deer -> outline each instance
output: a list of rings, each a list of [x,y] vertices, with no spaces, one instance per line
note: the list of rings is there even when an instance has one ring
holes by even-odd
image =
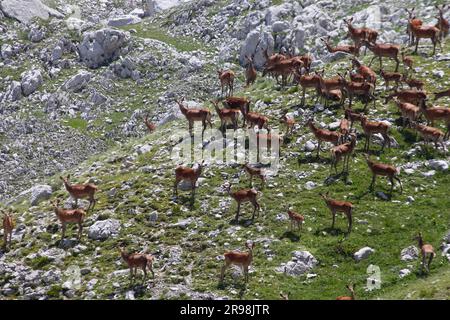
[[[147,268],[151,272],[153,280],[155,278],[155,274],[153,270],[153,262],[154,258],[151,254],[137,253],[132,253],[126,252],[123,247],[118,247],[119,252],[122,258],[127,264],[130,270],[130,280],[132,281],[136,277],[138,268],[142,269],[144,273],[143,282],[145,282],[147,275]]]
[[[208,123],[212,129],[211,114],[211,113],[208,109],[204,108],[199,109],[189,108],[186,107],[183,102],[184,98],[180,101],[176,100],[176,102],[178,105],[181,112],[186,118],[188,121],[189,127],[189,131],[192,137],[193,133],[194,122],[198,122],[201,121],[202,123],[202,138],[204,133],[206,129]]]
[[[350,296],[339,296],[335,299],[338,300],[356,300],[354,289],[354,286],[351,284],[346,286],[347,290],[350,292]]]
[[[405,76],[407,75],[403,75],[401,79],[401,82],[406,83],[409,87],[410,89],[414,89],[414,88],[420,91],[423,91],[424,89],[425,83],[422,81],[417,79],[409,78],[409,79]]]
[[[432,56],[434,56],[436,51],[436,45],[439,43],[442,52],[442,45],[440,39],[440,30],[437,28],[433,26],[421,26],[411,25],[411,29],[415,37],[415,47],[414,54],[417,54],[418,47],[420,39],[429,39],[432,41],[433,45],[433,49]]]
[[[250,164],[246,163],[241,166],[250,177],[250,187],[254,186],[252,184],[253,176],[254,176],[258,177],[261,181],[263,185],[265,184],[266,180],[265,174],[263,169],[254,167],[249,165]]]
[[[245,116],[249,111],[250,113],[250,106],[251,100],[250,98],[242,97],[229,97],[225,99],[222,102],[225,108],[232,109],[236,109],[240,110],[242,115],[243,115],[244,123],[243,125],[245,125]]]
[[[347,172],[348,174],[349,166],[349,160],[353,152],[356,145],[356,134],[352,134],[351,137],[351,141],[332,147],[330,151],[331,153],[331,163],[330,172],[333,167],[335,168],[335,172],[337,175],[337,166],[340,160],[343,158],[343,166],[342,173]]]
[[[148,120],[149,115],[147,114],[144,119],[144,122],[149,132],[149,133],[153,133],[155,131],[156,127],[156,125]]]
[[[266,117],[258,113],[254,112],[249,112],[244,116],[247,122],[248,128],[255,127],[253,126],[258,126],[259,129],[266,128],[264,129],[268,129],[268,122],[270,120]]]
[[[290,230],[292,231],[295,225],[297,226],[297,230],[301,230],[305,219],[304,216],[289,209],[287,211],[290,222]]]
[[[335,200],[330,198],[329,195],[329,191],[325,194],[321,193],[319,194],[323,199],[330,210],[332,214],[332,224],[331,229],[334,229],[335,221],[335,217],[337,212],[342,212],[347,217],[348,223],[348,227],[347,234],[350,234],[352,226],[352,217],[353,205],[351,202]]]
[[[418,241],[418,246],[420,250],[422,258],[421,264],[422,270],[422,272],[424,267],[425,267],[428,273],[430,270],[430,266],[433,259],[436,255],[436,254],[432,245],[430,244],[425,244],[423,240],[423,238],[421,232],[419,232],[418,235],[413,238],[413,240]],[[426,261],[428,255],[428,262],[426,262]]]
[[[260,206],[257,201],[257,197],[258,193],[255,189],[242,189],[238,191],[232,192],[231,191],[231,185],[229,184],[225,187],[227,192],[238,204],[236,215],[235,218],[236,224],[238,221],[240,212],[240,208],[242,203],[250,202],[253,205],[254,209],[252,217],[252,222],[254,220],[256,212],[258,211],[258,217],[259,215]]]
[[[201,175],[204,163],[204,159],[201,164],[197,164],[197,168],[191,168],[183,166],[178,166],[175,170],[175,175],[174,192],[175,196],[178,196],[178,184],[182,181],[189,181],[191,185],[191,195],[193,199],[195,196],[196,185],[197,181],[200,176]]]
[[[420,109],[421,113],[425,116],[428,125],[434,126],[434,122],[436,121],[443,120],[445,121],[447,125],[450,124],[450,108],[442,107],[439,106],[427,108],[425,103],[424,103],[420,105]]]
[[[437,5],[435,6],[439,13],[438,13],[437,17],[436,17],[438,21],[435,27],[439,29],[440,33],[441,41],[448,36],[450,28],[450,24],[448,20],[444,18],[444,10],[450,8],[450,5],[446,4],[448,5],[443,5],[440,7]]]
[[[346,37],[350,37],[354,42],[356,46],[358,46],[362,44],[362,42],[366,40],[372,43],[375,43],[378,37],[378,32],[375,30],[368,28],[354,28],[352,24],[353,18],[353,17],[349,19],[348,20],[344,19],[343,20],[345,24],[346,24],[348,28],[348,32]],[[366,53],[365,51],[364,56]]]
[[[390,90],[389,89],[389,84],[390,82],[394,82],[395,84],[394,90],[398,88],[401,82],[402,82],[403,76],[401,73],[397,72],[387,72],[382,69],[380,70],[380,74],[383,79],[385,83],[386,91]]]
[[[247,56],[245,56],[247,63],[245,71],[246,83],[246,87],[248,87],[253,84],[256,80],[257,76],[257,72],[254,66],[253,60],[253,56],[251,57]]]
[[[449,89],[442,91],[434,93],[433,92],[434,96],[434,101],[438,101],[437,100],[442,98],[445,97],[450,97],[450,89]]]
[[[286,130],[285,135],[288,136],[292,135],[294,130],[295,123],[296,123],[294,119],[292,117],[288,117],[286,113],[285,115],[282,116],[280,120],[280,123],[285,125],[286,126]]]
[[[401,55],[404,68],[404,72],[405,78],[408,74],[410,70],[411,72],[413,67],[414,62],[413,58],[410,56],[405,56],[405,55],[404,51],[401,51]]]
[[[219,102],[217,101],[211,101],[211,102],[214,106],[217,113],[221,121],[220,130],[223,131],[225,130],[227,124],[230,123],[233,125],[234,130],[237,130],[238,125],[238,121],[239,115],[241,112],[240,110],[232,109],[220,109],[219,106]]]
[[[308,120],[307,124],[311,131],[317,139],[318,141],[318,145],[317,158],[319,158],[319,155],[321,142],[330,142],[335,145],[337,145],[341,139],[341,134],[338,132],[331,131],[324,129],[317,128],[314,124],[314,123],[312,119]]]
[[[407,30],[407,34],[409,38],[408,40],[409,42],[410,47],[411,46],[415,43],[414,34],[412,31],[412,26],[421,27],[423,24],[422,20],[416,18],[414,13],[415,9],[414,6],[411,10],[409,10],[405,8],[405,10],[408,14],[409,15],[408,19]]]
[[[340,133],[342,138],[340,142],[345,141],[350,133],[349,121],[348,119],[344,117],[344,118],[340,120],[339,127],[339,133]]]
[[[316,74],[308,75],[302,75],[296,74],[298,77],[298,82],[299,84],[302,88],[302,95],[301,106],[305,106],[305,101],[306,89],[313,88],[317,91],[315,92],[318,93],[320,85],[320,76]]]
[[[366,138],[364,148],[365,151],[369,151],[370,143],[371,138],[373,134],[378,133],[382,134],[383,140],[382,150],[384,150],[385,144],[387,143],[390,149],[390,138],[388,133],[390,126],[388,123],[381,121],[368,121],[366,115],[361,115],[361,119],[360,122]]]
[[[65,237],[66,228],[67,224],[76,223],[78,226],[78,240],[81,240],[83,226],[82,225],[87,212],[82,209],[77,209],[67,210],[59,207],[59,200],[55,200],[51,202],[55,213],[62,226],[62,233],[61,242]]]
[[[245,281],[247,283],[249,278],[248,273],[248,269],[252,262],[253,258],[253,252],[255,245],[254,241],[251,245],[246,241],[245,246],[248,250],[247,252],[231,251],[226,251],[224,254],[224,264],[221,269],[220,282],[223,283],[225,273],[226,269],[230,267],[231,265],[235,265],[241,268],[243,272]]]
[[[95,198],[95,194],[98,190],[98,188],[95,184],[91,183],[85,184],[70,184],[69,180],[70,178],[70,174],[65,177],[60,176],[60,178],[64,184],[66,189],[70,195],[75,201],[75,207],[79,206],[78,205],[78,199],[88,198],[89,202],[89,207],[88,205],[87,211],[93,210],[97,201]]]
[[[308,53],[307,54],[299,56],[298,57],[303,63],[303,67],[306,74],[309,74],[313,60],[312,56]]]
[[[357,73],[358,73],[362,75],[366,81],[374,85],[375,89],[377,77],[375,73],[371,68],[360,63],[357,59],[353,58],[351,59],[352,63],[352,67],[356,69]]]
[[[365,111],[371,99],[375,109],[376,98],[374,94],[375,88],[374,84],[365,81],[361,83],[357,82],[348,82],[345,77],[338,73],[342,87],[347,94],[349,98],[349,109],[351,109],[353,100],[355,96],[359,97],[365,101],[365,105],[363,110]]]
[[[399,101],[406,102],[414,104],[418,106],[422,105],[427,99],[427,94],[423,91],[419,91],[415,89],[405,89],[400,91],[396,91],[388,95],[385,100],[385,104],[387,104],[392,98],[397,97]]]
[[[15,222],[13,216],[11,212],[6,212],[2,211],[3,217],[2,216],[3,236],[3,248],[6,249],[11,245],[12,239],[12,232],[15,227]],[[8,238],[9,236],[9,240],[8,242]]]
[[[275,75],[276,79],[281,75],[282,79],[282,83],[281,84],[283,87],[287,85],[287,81],[290,76],[294,71],[295,70],[299,70],[303,67],[303,63],[300,59],[296,59],[292,58],[290,59],[286,59],[279,61],[279,62],[264,69],[262,76],[264,77],[267,73],[270,73]]]
[[[414,123],[411,124],[412,128],[415,129],[424,140],[425,144],[428,144],[430,141],[434,143],[436,149],[438,148],[438,144],[441,144],[443,150],[446,155],[446,151],[444,143],[445,134],[439,129],[414,122]]]
[[[231,70],[217,70],[218,75],[220,82],[222,92],[222,96],[224,96],[224,92],[226,95],[228,92],[228,96],[231,96],[233,94],[235,73]]]
[[[365,158],[369,168],[372,173],[372,180],[368,190],[372,191],[375,185],[376,177],[379,176],[387,176],[391,184],[390,195],[392,193],[394,186],[394,180],[398,181],[401,189],[401,194],[403,191],[402,183],[398,176],[401,170],[392,165],[382,163],[378,163],[371,160],[369,156],[365,155]]]
[[[332,78],[326,79],[324,79],[323,76],[324,70],[322,70],[321,74],[316,73],[319,77],[319,90],[320,94],[326,101],[325,105],[327,105],[328,100],[335,101],[339,101],[339,105],[343,103],[343,95],[341,90],[342,86],[341,82],[338,76]]]
[[[331,46],[329,42],[331,37],[329,36],[326,38],[322,38],[320,39],[325,45],[328,51],[328,52],[333,53],[338,52],[342,52],[356,56],[359,56],[360,45],[340,45],[333,47]]]
[[[420,114],[420,108],[417,106],[413,104],[405,102],[400,101],[397,97],[394,97],[393,99],[399,109],[401,113],[403,128],[405,125],[406,121],[408,121],[408,125],[411,126],[411,122],[412,123],[417,120]]]
[[[374,55],[374,56],[369,64],[369,68],[374,60],[378,57],[380,65],[380,69],[382,69],[382,58],[384,57],[392,59],[396,62],[396,66],[395,71],[397,73],[400,62],[401,61],[397,58],[400,52],[400,47],[399,45],[376,43],[372,43],[368,41],[364,40],[363,43]]]
[[[362,120],[361,119],[361,113],[352,111],[352,109],[346,108],[344,111],[345,120],[346,119],[350,121],[350,131],[353,127],[354,122]]]

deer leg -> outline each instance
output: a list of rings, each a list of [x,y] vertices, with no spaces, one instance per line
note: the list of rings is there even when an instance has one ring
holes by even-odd
[[[318,139],[318,144],[317,157],[319,160],[320,154],[319,156],[320,150],[321,141],[322,140]]]
[[[238,204],[236,215],[235,218],[236,224],[238,221],[240,211],[240,207],[241,203],[239,201]]]
[[[394,186],[394,182],[393,177],[389,177],[390,182],[391,184],[390,195],[392,195],[393,190]]]
[[[248,277],[249,279],[248,272],[248,266],[244,266],[243,270],[244,272],[245,278],[245,282],[248,282]]]
[[[143,270],[144,273],[143,282],[145,282],[147,276],[146,265],[144,265]]]
[[[427,266],[427,270],[429,273],[431,263],[433,259],[434,255],[433,253],[430,253],[430,255]]]
[[[376,176],[377,175],[373,174],[371,183],[369,187],[369,190],[373,190],[375,184]]]
[[[351,231],[352,227],[352,210],[351,208],[348,214],[347,213],[348,225],[348,233],[347,231],[348,235]]]
[[[334,229],[335,223],[335,219],[336,213],[333,209],[332,211],[332,224],[331,229]]]
[[[64,239],[65,235],[66,228],[66,224],[64,222],[62,225],[62,236],[61,241]]]
[[[399,64],[400,62],[397,56],[395,58],[396,63],[396,67],[395,72],[398,72]]]
[[[382,69],[382,58],[383,57],[379,56],[379,60],[380,70]]]
[[[414,53],[417,54],[418,47],[419,43],[419,38],[416,38],[416,44]]]
[[[78,230],[79,228],[78,236],[78,240],[81,240],[82,232],[82,227],[83,229],[82,224],[81,222],[79,223],[78,224]]]

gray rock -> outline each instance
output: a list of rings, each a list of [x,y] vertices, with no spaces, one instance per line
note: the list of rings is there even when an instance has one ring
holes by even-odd
[[[246,65],[245,55],[250,56],[254,55],[253,61],[256,68],[260,70],[263,66],[266,61],[264,54],[264,50],[268,49],[268,55],[272,54],[274,45],[274,41],[273,37],[271,33],[266,31],[252,30],[247,36],[240,50],[239,62],[242,67]]]
[[[150,17],[156,14],[156,1],[154,0],[143,0],[143,5],[144,17]]]
[[[411,261],[416,260],[419,256],[419,251],[417,247],[412,245],[408,247],[403,249],[401,252],[401,260],[404,261]]]
[[[135,15],[123,15],[121,16],[115,17],[109,20],[107,24],[109,26],[113,27],[117,27],[134,24],[141,22],[141,18]]]
[[[21,86],[23,95],[27,96],[31,94],[36,91],[43,82],[43,78],[40,70],[37,69],[29,71],[22,76]]]
[[[170,223],[169,227],[174,228],[178,228],[185,229],[192,223],[193,219],[191,218],[186,218],[188,219],[183,219],[178,221],[177,223],[171,224]]]
[[[81,91],[87,84],[91,79],[92,75],[90,72],[82,71],[80,71],[80,72],[65,82],[61,87],[62,90],[76,92]]]
[[[314,142],[312,141],[307,141],[304,148],[305,148],[305,151],[311,152],[316,149],[316,146]]]
[[[120,221],[119,221],[115,219],[106,219],[108,220],[99,221],[95,222],[90,228],[89,226],[88,236],[90,239],[99,240],[104,240],[110,238],[108,237],[113,237],[117,236],[120,231],[121,227]]]
[[[276,269],[278,272],[282,272],[291,276],[298,276],[306,273],[315,267],[318,263],[317,259],[308,251],[295,251],[292,253],[293,257],[292,260],[282,265]]]
[[[45,32],[42,30],[38,28],[32,28],[28,34],[28,39],[31,41],[36,43],[39,42],[44,39],[45,35]]]
[[[52,62],[55,62],[62,58],[63,53],[63,49],[59,46],[58,45],[54,47],[51,53],[51,58],[50,58]]]
[[[438,160],[434,159],[428,161],[428,166],[435,170],[444,171],[448,170],[449,166],[448,162],[444,160]]]
[[[399,277],[402,278],[403,278],[409,275],[410,273],[411,275],[411,270],[407,269],[403,269],[399,271]]]
[[[47,185],[37,185],[30,189],[31,196],[30,198],[30,202],[32,206],[38,205],[40,201],[49,199],[50,198],[52,194],[52,190],[51,186]]]
[[[364,247],[354,253],[354,258],[356,261],[360,261],[367,258],[373,253],[375,252],[375,250],[369,247]]]
[[[13,102],[21,99],[23,95],[22,90],[21,83],[17,81],[12,81],[5,94],[3,98],[4,101],[9,101]]]
[[[376,196],[383,200],[387,201],[390,200],[389,196],[385,194],[385,193],[381,191],[377,191],[376,194]]]
[[[6,16],[11,18],[16,19],[23,23],[29,23],[33,18],[37,17],[46,20],[51,16],[63,18],[63,15],[56,10],[52,9],[45,5],[39,0],[0,0],[0,6],[3,12]]]

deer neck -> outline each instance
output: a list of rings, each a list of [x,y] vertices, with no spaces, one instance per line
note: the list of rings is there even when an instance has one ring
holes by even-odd
[[[187,111],[187,108],[185,107],[181,104],[179,104],[180,112],[181,110],[182,114],[186,115]]]

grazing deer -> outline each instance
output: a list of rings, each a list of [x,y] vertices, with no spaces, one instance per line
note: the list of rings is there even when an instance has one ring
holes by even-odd
[[[380,71],[381,78],[382,77],[385,82],[386,91],[390,90],[389,89],[389,84],[390,82],[394,82],[395,84],[394,90],[398,88],[401,82],[402,82],[403,76],[401,73],[397,72],[387,72],[382,69]]]
[[[400,52],[400,47],[399,45],[375,43],[371,43],[367,41],[363,41],[363,43],[374,55],[374,56],[369,64],[370,67],[372,63],[378,56],[380,65],[380,69],[382,69],[382,58],[384,57],[392,59],[396,62],[396,66],[395,71],[396,73],[398,70],[399,64],[400,62],[398,58],[398,56]]]
[[[256,126],[260,129],[264,128],[267,129],[268,129],[268,123],[269,119],[266,117],[258,113],[254,112],[249,112],[244,116],[247,122],[248,128],[252,128],[252,127]]]
[[[75,201],[75,207],[79,206],[78,205],[78,199],[88,198],[89,202],[89,206],[87,210],[88,212],[92,206],[92,210],[93,210],[97,201],[94,197],[96,192],[97,192],[98,188],[97,186],[91,183],[85,184],[70,184],[69,180],[71,175],[67,175],[64,179],[61,175],[60,178],[64,183],[66,189],[70,195]]]
[[[414,89],[414,88],[420,91],[423,91],[424,89],[425,84],[423,81],[416,79],[410,78],[408,79],[404,74],[401,79],[402,82],[407,84],[410,87],[408,88]]]
[[[342,173],[347,172],[348,174],[349,166],[349,160],[353,152],[356,145],[356,134],[352,134],[351,141],[349,142],[344,143],[331,148],[331,163],[330,172],[333,167],[335,168],[336,175],[337,173],[337,166],[340,160],[343,158],[343,168]]]
[[[405,56],[405,55],[404,51],[401,51],[401,55],[404,68],[404,72],[405,78],[408,74],[410,70],[411,72],[413,67],[414,62],[413,58],[410,56]]]
[[[414,53],[417,54],[418,47],[420,39],[429,39],[432,41],[433,45],[433,49],[432,56],[434,56],[436,51],[436,45],[439,43],[442,52],[442,45],[440,39],[440,30],[437,28],[433,26],[421,26],[411,25],[411,29],[415,37],[415,42],[416,40]]]
[[[67,210],[59,207],[59,200],[51,201],[55,213],[62,226],[62,233],[61,242],[65,236],[66,228],[67,224],[75,223],[78,224],[78,240],[81,240],[82,232],[82,228],[83,230],[82,224],[86,215],[86,213],[83,209],[79,209]]]
[[[252,183],[253,177],[254,176],[258,177],[261,181],[263,185],[265,184],[266,180],[265,174],[263,169],[254,167],[248,165],[248,163],[246,163],[242,165],[242,167],[248,175],[249,173],[250,179],[250,187],[252,187]]]
[[[211,129],[212,127],[211,117],[211,113],[208,109],[204,108],[200,109],[188,108],[183,104],[184,98],[180,101],[176,100],[177,103],[182,114],[185,116],[188,121],[189,125],[189,131],[192,136],[193,132],[194,122],[197,122],[201,121],[202,123],[202,138],[207,126],[207,122],[210,126]]]
[[[317,73],[319,77],[319,89],[320,95],[326,100],[325,102],[325,106],[329,100],[334,101],[339,101],[339,105],[343,103],[343,95],[341,90],[342,86],[339,76],[333,77],[328,79],[324,79],[323,76],[324,70],[322,70],[321,74]]]
[[[351,109],[353,100],[356,97],[358,97],[364,101],[365,101],[365,105],[363,110],[365,111],[370,101],[373,101],[373,105],[375,109],[376,98],[374,94],[375,90],[375,86],[372,83],[364,81],[365,82],[350,82],[345,79],[345,76],[343,76],[338,73],[340,80],[341,85],[343,89],[347,94],[349,99],[349,109]]]
[[[248,250],[248,252],[231,251],[226,251],[224,254],[224,264],[221,269],[220,282],[223,283],[225,273],[226,269],[233,265],[239,266],[242,270],[244,274],[245,282],[248,282],[248,269],[252,262],[253,258],[253,252],[255,244],[254,241],[251,245],[247,242],[245,246]]]
[[[350,292],[350,296],[339,296],[335,299],[338,300],[356,300],[355,296],[354,287],[352,284],[346,286],[347,290]]]
[[[235,218],[236,224],[238,221],[240,212],[240,208],[242,203],[250,202],[253,205],[254,209],[252,217],[252,222],[254,220],[255,214],[258,210],[258,217],[259,215],[260,206],[257,201],[257,197],[258,193],[256,190],[252,189],[242,189],[238,191],[234,192],[231,192],[231,186],[229,183],[227,187],[226,185],[226,190],[229,195],[236,201],[238,205],[236,214]]]
[[[224,92],[226,95],[228,92],[228,96],[231,96],[233,94],[235,73],[233,71],[229,70],[219,70],[217,71],[220,82],[222,92],[222,96],[224,96]]]
[[[326,39],[324,38],[319,39],[324,43],[327,49],[330,53],[341,52],[342,52],[356,56],[360,56],[359,55],[360,46],[356,45],[340,45],[333,47],[331,46],[329,42],[331,37],[329,35]]]
[[[175,170],[175,175],[174,192],[177,197],[178,195],[178,184],[182,181],[189,181],[191,185],[191,189],[192,191],[191,195],[193,199],[195,197],[196,183],[202,172],[203,167],[204,163],[204,159],[201,164],[198,164],[196,168],[192,168],[181,166],[177,167]]]
[[[356,46],[360,46],[361,45],[363,41],[367,41],[371,43],[375,43],[378,37],[378,32],[375,30],[367,28],[354,28],[352,24],[353,18],[353,17],[349,19],[348,20],[344,19],[344,23],[346,24],[348,28],[348,32],[346,36],[346,37],[350,37],[354,42]],[[367,54],[365,50],[364,55]]]
[[[409,45],[411,46],[413,45],[415,41],[414,34],[412,31],[412,26],[421,27],[423,24],[422,20],[416,18],[415,15],[414,10],[415,12],[415,8],[412,8],[412,10],[409,10],[405,8],[405,9],[408,14],[407,34],[409,38]]]
[[[148,114],[147,114],[144,119],[144,122],[149,132],[150,133],[154,132],[156,128],[156,125],[148,120]]]
[[[422,105],[427,99],[427,95],[424,91],[420,91],[413,89],[405,89],[401,91],[396,91],[388,95],[385,100],[385,104],[387,104],[392,98],[397,97],[399,101],[406,102],[414,104],[418,106]]]
[[[319,158],[320,146],[322,142],[330,142],[334,144],[335,145],[337,145],[341,139],[341,134],[338,132],[331,131],[324,129],[320,129],[315,126],[311,118],[307,123],[308,126],[318,141],[318,145],[317,158]]]
[[[441,120],[445,121],[447,125],[450,124],[450,108],[442,107],[436,106],[438,107],[431,107],[427,108],[425,103],[424,103],[420,105],[420,109],[421,113],[425,116],[428,125],[434,126],[434,122],[437,121]]]
[[[348,229],[347,233],[349,234],[351,232],[352,224],[352,215],[353,205],[351,202],[341,201],[336,200],[329,198],[329,192],[325,193],[327,194],[323,194],[321,193],[319,194],[324,200],[326,204],[330,210],[332,214],[332,224],[331,228],[334,229],[335,221],[335,217],[337,212],[341,212],[345,214],[347,218],[348,222]]]
[[[247,63],[245,72],[246,82],[246,87],[248,87],[253,84],[256,80],[257,76],[257,72],[254,66],[253,60],[253,56],[251,57],[245,56]]]
[[[446,90],[434,93],[434,101],[435,101],[443,97],[450,97],[450,89],[448,89]]]
[[[130,270],[130,280],[132,281],[136,277],[138,268],[142,269],[144,273],[143,281],[145,282],[147,275],[147,268],[151,272],[153,280],[155,278],[155,274],[153,270],[153,257],[151,254],[135,253],[129,253],[125,251],[123,247],[119,247],[118,249],[122,258],[127,264]]]
[[[350,131],[353,127],[354,122],[362,120],[361,119],[361,113],[352,111],[351,109],[347,108],[346,108],[344,112],[345,118],[350,121]]]
[[[422,258],[421,266],[423,271],[423,267],[425,267],[428,273],[430,270],[430,266],[433,259],[436,255],[436,254],[432,245],[430,244],[424,244],[421,232],[419,232],[417,236],[412,239],[418,241],[418,246],[420,250]],[[429,256],[428,261],[428,263],[426,262],[427,256]]]
[[[290,230],[292,231],[295,225],[297,226],[297,230],[298,230],[302,229],[302,225],[303,225],[305,219],[303,215],[297,213],[291,210],[289,210],[287,211],[290,222]]]
[[[375,89],[377,77],[375,73],[371,68],[360,63],[357,59],[353,58],[351,59],[352,63],[352,67],[356,69],[357,73],[361,74],[364,78],[365,80],[374,85]]]
[[[3,248],[7,250],[9,244],[10,247],[12,240],[12,232],[15,227],[15,222],[12,213],[9,213],[2,211],[3,217],[2,216],[3,236]],[[8,239],[8,235],[9,237],[9,242]]]
[[[245,126],[245,116],[249,111],[250,113],[250,107],[251,99],[243,97],[228,97],[222,101],[223,104],[225,108],[232,109],[236,109],[240,110],[242,115],[243,115],[244,123],[243,125]]]
[[[402,184],[398,176],[400,170],[394,166],[386,164],[373,162],[366,154],[365,158],[368,165],[372,173],[372,180],[368,190],[373,190],[374,186],[375,186],[376,176],[386,176],[390,180],[391,186],[390,193],[391,195],[394,187],[394,179],[398,181],[401,189],[401,194],[403,190]]]
[[[448,36],[450,28],[450,24],[448,20],[444,18],[444,10],[450,8],[450,5],[446,4],[448,5],[442,5],[440,8],[438,5],[434,6],[438,9],[439,12],[437,17],[438,21],[435,27],[439,29],[440,33],[441,41]]]
[[[220,109],[218,104],[220,103],[217,101],[211,101],[211,102],[214,106],[217,113],[221,121],[220,130],[223,131],[225,130],[227,124],[230,123],[233,125],[234,130],[237,130],[238,125],[238,121],[239,115],[241,111],[240,110],[232,109]]]
[[[286,126],[286,130],[285,135],[288,136],[292,135],[293,133],[294,128],[295,124],[295,120],[292,118],[287,116],[287,114],[286,114],[282,116],[280,120],[280,123],[285,125]]]
[[[366,115],[361,115],[361,126],[365,134],[366,138],[364,148],[365,151],[369,151],[370,143],[371,138],[373,134],[378,133],[382,134],[383,140],[382,150],[384,150],[385,144],[387,143],[390,149],[390,138],[388,133],[390,126],[388,123],[380,121],[368,121]]]
[[[301,106],[305,105],[305,101],[306,89],[313,88],[317,91],[315,92],[318,93],[320,85],[320,76],[316,74],[308,75],[299,75],[297,72],[298,82],[299,84],[302,88],[302,95]]]
[[[419,124],[415,122],[411,124],[412,128],[415,129],[424,140],[425,144],[428,144],[430,141],[434,143],[436,149],[438,148],[438,144],[442,144],[441,145],[444,151],[444,154],[446,154],[446,151],[444,143],[445,135],[440,129]]]
[[[412,123],[417,120],[417,119],[420,114],[420,108],[413,104],[405,102],[401,102],[397,97],[392,98],[401,112],[402,122],[403,127],[405,127],[406,121],[410,127]]]

